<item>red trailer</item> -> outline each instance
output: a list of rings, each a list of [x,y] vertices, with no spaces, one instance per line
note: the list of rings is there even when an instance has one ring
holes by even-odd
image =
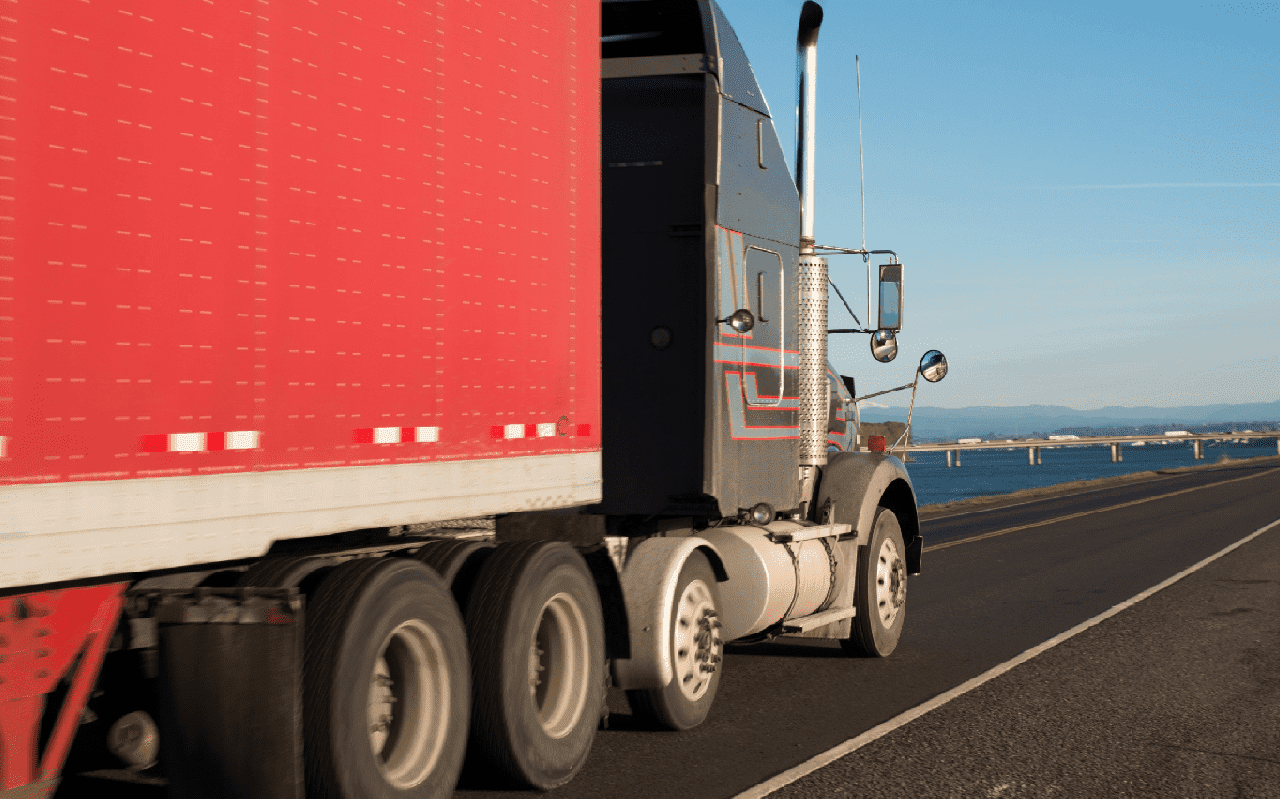
[[[222,2],[133,0],[110,3],[23,1],[4,8],[3,145],[0,228],[0,591],[9,594],[0,606],[0,789],[55,778],[64,748],[47,748],[35,772],[36,704],[80,654],[76,695],[62,707],[70,731],[96,672],[127,580],[141,573],[262,556],[281,539],[595,501],[600,498],[599,281],[599,7],[597,3]]]
[[[436,518],[445,503],[455,516],[532,508],[565,499],[590,502],[599,496],[599,206],[597,5],[587,2],[576,22],[534,1],[510,15],[496,4],[460,3],[428,12],[395,3],[218,4],[153,0],[105,5],[63,1],[18,4],[6,26],[17,54],[6,89],[3,340],[3,471],[6,556],[0,568],[0,585],[40,584],[256,555],[280,538]]]
[[[124,765],[168,782],[173,797],[431,797],[451,794],[465,758],[514,783],[546,789],[568,782],[587,759],[610,684],[624,690],[638,721],[681,730],[705,720],[719,685],[724,644],[793,635],[833,639],[858,655],[889,656],[903,631],[907,575],[918,572],[923,541],[908,473],[880,442],[859,447],[853,384],[827,364],[827,262],[813,239],[813,84],[821,8],[808,1],[800,14],[800,175],[792,177],[755,75],[723,12],[710,0],[117,0],[5,0],[0,11],[0,733],[0,799],[50,795],[68,757],[82,768]],[[872,338],[877,360],[895,355],[903,268],[891,259],[881,270],[881,323]],[[946,360],[931,352],[920,374],[938,380]]]

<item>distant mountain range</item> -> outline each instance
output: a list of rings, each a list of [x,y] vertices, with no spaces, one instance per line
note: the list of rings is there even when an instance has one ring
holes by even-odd
[[[1265,403],[1223,404],[1169,408],[1115,406],[1083,411],[1063,406],[1035,405],[1003,407],[979,406],[950,409],[917,405],[913,415],[913,440],[918,442],[954,440],[961,437],[1017,438],[1060,433],[1091,434],[1114,434],[1123,431],[1158,434],[1164,431],[1198,428],[1218,430],[1269,429],[1280,427],[1280,400]],[[904,407],[862,407],[861,418],[868,422],[905,421],[908,409]]]

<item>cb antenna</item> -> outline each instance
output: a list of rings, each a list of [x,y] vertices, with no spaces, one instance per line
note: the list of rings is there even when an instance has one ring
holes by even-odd
[[[855,55],[855,64],[857,95],[859,146],[860,177],[861,215],[862,228],[861,249],[866,251],[865,226],[865,173],[863,157],[863,144],[861,116],[860,69],[860,63],[859,56]],[[871,279],[869,263],[869,255],[864,253],[863,257],[866,270],[867,292],[867,317],[870,321],[871,295]]]
[[[857,94],[860,173],[860,186],[862,217],[862,249],[866,250],[865,229],[865,173],[863,161],[863,145],[861,115],[860,70],[859,56],[855,55],[855,63]]]

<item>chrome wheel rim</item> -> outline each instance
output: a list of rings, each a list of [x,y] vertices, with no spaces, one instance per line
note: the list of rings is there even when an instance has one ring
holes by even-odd
[[[877,611],[884,628],[892,628],[905,602],[906,582],[905,565],[897,546],[891,538],[886,538],[882,543],[878,556],[876,568],[876,593]]]
[[[374,661],[367,704],[367,717],[370,747],[381,772],[389,784],[401,790],[412,788],[424,782],[436,765],[448,733],[451,688],[444,646],[435,631],[421,620],[413,619],[401,623],[384,640]]]
[[[677,602],[673,634],[675,680],[686,701],[697,702],[707,693],[714,673],[722,657],[723,643],[720,633],[720,624],[710,589],[702,579],[694,579],[685,588]]]
[[[559,739],[569,734],[581,718],[589,691],[587,681],[591,672],[589,639],[585,615],[575,598],[561,591],[543,604],[530,644],[528,680],[530,695],[536,709],[539,723],[549,737]]]

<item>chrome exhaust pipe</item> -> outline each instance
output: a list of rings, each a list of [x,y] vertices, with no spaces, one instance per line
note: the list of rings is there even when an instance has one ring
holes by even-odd
[[[801,236],[801,254],[812,254],[814,242],[814,168],[816,113],[816,51],[820,26],[823,20],[823,8],[812,0],[806,0],[800,14],[797,41],[797,122],[796,145],[796,183],[800,198]]]
[[[799,494],[801,515],[807,518],[814,496],[818,469],[827,463],[827,438],[829,395],[827,372],[827,262],[814,252],[814,174],[816,103],[816,48],[824,11],[818,3],[806,0],[801,10],[797,38],[797,87],[796,182],[800,198],[799,325]]]

